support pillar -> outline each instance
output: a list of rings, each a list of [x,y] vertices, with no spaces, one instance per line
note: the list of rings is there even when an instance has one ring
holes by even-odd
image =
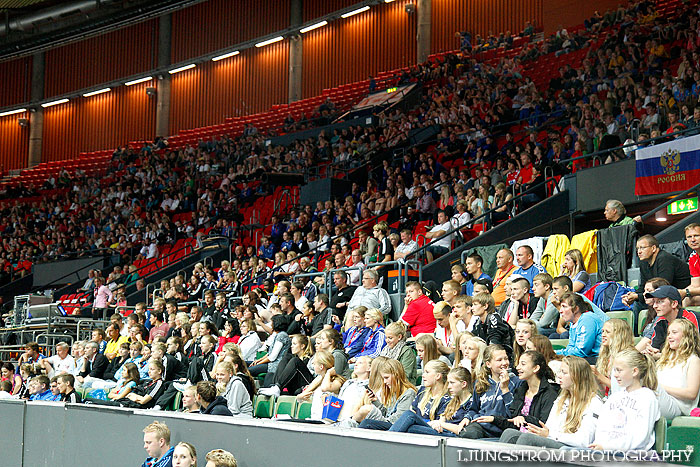
[[[417,0],[417,63],[421,63],[426,62],[430,54],[431,42],[431,0]]]
[[[30,112],[29,119],[28,167],[32,167],[38,165],[42,160],[43,128],[44,112],[44,108],[40,106]],[[36,102],[44,99],[45,63],[45,55],[42,51],[33,55],[32,60],[32,70],[31,91],[30,102]]]
[[[302,43],[301,34],[292,38],[289,42],[289,88],[288,99],[289,103],[302,99]],[[290,0],[290,27],[297,27],[303,23],[303,0]]]
[[[157,95],[155,136],[167,137],[169,133],[169,122],[171,98],[171,75],[165,71],[162,75],[157,77]],[[158,51],[158,68],[167,67],[171,64],[171,42],[172,16],[168,14],[160,17],[159,22]]]

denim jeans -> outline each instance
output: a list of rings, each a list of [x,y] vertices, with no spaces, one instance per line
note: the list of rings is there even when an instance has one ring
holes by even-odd
[[[457,437],[454,433],[448,431],[444,431],[441,433],[432,428],[423,418],[411,411],[406,411],[401,416],[391,427],[388,431],[399,432],[405,432],[419,434],[450,437]]]
[[[360,423],[359,428],[386,431],[390,429],[392,425],[389,422],[381,420],[365,419]]]

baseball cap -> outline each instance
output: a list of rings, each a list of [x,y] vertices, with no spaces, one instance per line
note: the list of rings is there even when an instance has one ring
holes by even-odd
[[[674,300],[680,303],[682,300],[680,294],[676,288],[669,285],[661,286],[651,293],[644,293],[645,298],[668,298],[673,301]]]

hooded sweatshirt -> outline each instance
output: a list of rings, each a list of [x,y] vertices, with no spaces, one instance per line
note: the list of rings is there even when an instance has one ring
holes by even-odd
[[[217,396],[215,400],[211,402],[207,408],[200,411],[203,414],[207,414],[228,416],[232,416],[231,412],[227,406],[227,402],[225,398],[221,396]]]
[[[483,393],[479,395],[476,391],[476,382],[474,387],[471,407],[466,418],[473,420],[480,416],[499,416],[508,418],[510,414],[509,410],[510,406],[513,401],[513,392],[521,382],[516,376],[511,374],[509,384],[509,392],[504,394],[500,387],[500,383],[489,377],[489,388]],[[491,423],[482,423],[481,425],[487,432],[495,437],[500,435],[503,430]]]
[[[222,395],[227,402],[227,406],[233,416],[245,417],[248,418],[253,416],[253,408],[250,396],[242,380],[239,376],[232,376],[226,387],[225,391]]]

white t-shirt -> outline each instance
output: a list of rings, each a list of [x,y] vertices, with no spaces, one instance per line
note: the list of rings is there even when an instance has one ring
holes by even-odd
[[[453,235],[448,235],[443,238],[439,240],[432,240],[431,245],[444,247],[450,249]],[[450,231],[453,228],[451,223],[448,221],[443,224],[434,226],[430,231],[431,232],[444,231],[445,233]]]
[[[471,317],[468,327],[467,324],[466,326],[463,320],[458,320],[456,324],[457,331],[458,333],[465,332],[473,332],[473,330],[476,324],[479,320],[479,316],[472,315],[472,319]]]
[[[74,358],[69,353],[65,359],[61,359],[58,355],[54,355],[45,359],[52,365],[53,371],[49,376],[50,378],[56,375],[64,373],[74,374],[76,366]]]
[[[643,387],[634,391],[621,390],[613,394],[608,398],[600,412],[594,439],[594,444],[599,444],[606,450],[619,450],[623,451],[638,450],[651,450],[655,443],[654,427],[656,422],[660,417],[659,402],[654,392],[648,388]]]
[[[448,336],[447,329],[448,328],[444,328],[437,323],[434,333],[434,337],[439,341],[446,347],[452,347],[453,343],[453,335],[451,332]]]
[[[344,401],[344,403],[338,418],[338,421],[349,419],[352,415],[357,403],[363,398],[367,391],[366,388],[369,380],[350,379],[343,384],[339,392],[339,398]]]

